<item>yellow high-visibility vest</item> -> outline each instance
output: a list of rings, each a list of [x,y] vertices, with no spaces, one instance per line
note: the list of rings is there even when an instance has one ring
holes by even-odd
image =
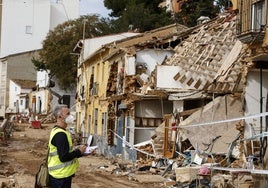
[[[65,162],[61,162],[58,155],[57,148],[53,145],[51,143],[52,138],[58,133],[61,132],[65,133],[67,136],[68,141],[70,150],[69,152],[72,152],[73,150],[72,141],[70,133],[60,128],[54,127],[56,128],[53,128],[50,134],[49,143],[49,147],[48,164],[48,168],[49,174],[55,178],[64,178],[68,177],[72,175],[76,172],[79,165],[78,160],[77,158],[74,159],[70,161]]]

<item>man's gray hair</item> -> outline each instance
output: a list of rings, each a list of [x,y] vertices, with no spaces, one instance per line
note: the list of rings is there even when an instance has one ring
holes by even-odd
[[[65,104],[60,104],[56,106],[55,107],[53,111],[53,114],[56,118],[60,115],[62,108],[67,108],[69,107]]]

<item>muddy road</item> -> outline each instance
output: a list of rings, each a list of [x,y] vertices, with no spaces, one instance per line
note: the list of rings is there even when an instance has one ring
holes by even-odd
[[[42,129],[32,129],[29,124],[17,124],[11,136],[4,145],[0,145],[0,187],[4,185],[10,187],[30,188],[34,187],[35,175],[39,167],[40,162],[44,159],[47,151],[47,142],[51,128],[53,127],[53,124],[42,125]],[[164,187],[164,185],[160,183],[141,183],[130,178],[129,173],[121,174],[114,173],[111,171],[103,170],[103,167],[112,166],[111,161],[95,154],[96,155],[79,158],[80,165],[75,177],[74,176],[72,187],[75,188],[102,187],[116,188],[135,187],[143,188],[158,187]]]

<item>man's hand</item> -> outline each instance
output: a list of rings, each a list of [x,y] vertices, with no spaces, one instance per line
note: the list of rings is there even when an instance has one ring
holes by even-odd
[[[81,154],[84,154],[86,150],[87,146],[85,145],[81,145],[81,147],[80,145],[78,149],[80,150]]]
[[[94,149],[90,151],[89,155],[93,155],[95,153],[95,149]]]

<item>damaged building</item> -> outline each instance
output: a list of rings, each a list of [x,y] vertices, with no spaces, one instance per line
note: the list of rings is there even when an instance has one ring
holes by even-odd
[[[103,149],[103,153],[108,151],[114,154],[123,154],[127,158],[135,158],[135,145],[140,143],[149,141],[153,138],[153,149],[148,154],[155,156],[174,157],[179,146],[177,140],[182,139],[181,141],[194,146],[199,145],[200,149],[204,149],[203,145],[194,141],[199,139],[195,135],[201,130],[179,131],[178,126],[239,117],[243,115],[241,96],[243,91],[241,83],[242,63],[246,55],[246,47],[236,37],[236,20],[234,14],[226,14],[217,19],[211,21],[194,28],[178,30],[176,25],[170,26],[122,40],[107,44],[97,51],[81,66],[79,80],[84,85],[77,91],[83,95],[80,105],[85,103],[78,115],[78,130],[84,131],[84,137],[89,134],[102,135],[110,149]],[[227,122],[220,130],[215,126],[211,126],[212,135],[203,136],[203,142],[205,146],[210,144],[211,140],[218,138],[216,144],[227,141],[234,141],[239,133],[235,128],[236,121],[231,127]],[[223,154],[228,153],[229,142],[217,152]],[[93,63],[93,57],[101,59],[102,63]],[[103,75],[102,66],[108,66],[107,71]],[[157,134],[156,128],[160,129],[165,126],[164,130]],[[222,130],[228,130],[224,137]],[[223,98],[214,101],[218,96]],[[104,139],[96,139],[101,143]],[[85,80],[81,77],[86,73]],[[100,88],[105,88],[103,94]],[[98,110],[97,106],[104,106]],[[109,48],[109,52],[104,53]],[[88,103],[86,101],[88,95]],[[174,32],[167,31],[168,29]]]
[[[225,171],[235,173],[265,174],[266,165],[267,127],[266,117],[267,105],[267,67],[265,63],[267,58],[266,13],[267,1],[248,1],[244,3],[238,0],[233,2],[233,10],[221,14],[216,18],[205,22],[193,28],[187,28],[176,24],[148,32],[125,37],[119,40],[105,41],[92,51],[90,55],[85,54],[86,44],[81,41],[78,74],[77,107],[77,131],[82,133],[84,138],[93,135],[95,144],[99,146],[100,152],[106,156],[113,156],[120,155],[123,159],[135,161],[141,157],[176,159],[183,161],[180,166],[188,169],[177,169],[177,175],[189,169],[189,164],[201,165],[205,163],[216,164],[215,171]],[[260,25],[254,23],[255,18],[259,20]],[[191,181],[189,177],[181,181]],[[254,163],[249,166],[254,158]]]
[[[169,99],[175,104],[174,119],[178,128],[178,139],[182,141],[187,141],[191,143],[193,149],[216,154],[227,154],[232,141],[234,141],[239,133],[236,129],[235,122],[210,123],[207,127],[205,123],[215,122],[219,120],[226,120],[243,116],[243,112],[241,95],[243,91],[242,72],[242,64],[247,55],[247,47],[240,42],[236,37],[236,20],[234,14],[222,14],[218,19],[209,21],[193,31],[186,40],[176,47],[174,55],[165,61],[165,65],[157,67],[157,72],[164,72],[168,73],[165,77],[168,82],[163,82],[162,79],[157,79],[159,87],[169,92]]]
[[[165,49],[150,48],[149,42],[143,48],[140,44],[135,44],[110,55],[107,59],[111,65],[111,69],[107,89],[107,98],[109,102],[108,114],[110,114],[107,129],[110,130],[111,142],[118,148],[121,144],[126,155],[131,153],[136,144],[151,140],[153,149],[149,152],[144,152],[149,155],[172,158],[179,152],[191,147],[195,150],[203,151],[212,144],[210,151],[219,154],[226,155],[232,142],[236,140],[239,133],[236,129],[236,122],[217,124],[205,128],[201,125],[193,128],[187,125],[192,125],[239,117],[243,116],[241,97],[243,91],[241,79],[242,69],[242,63],[246,56],[246,47],[236,37],[236,20],[234,14],[223,14],[218,18],[187,31],[176,35],[182,39],[175,47],[169,46]],[[156,58],[163,57],[160,61]]]
[[[145,86],[156,77],[151,74],[155,74],[155,66],[162,63],[165,59],[173,55],[173,48],[180,42],[187,31],[185,31],[186,27],[180,25],[174,24],[159,29],[129,37],[101,45],[90,55],[82,61],[80,55],[80,65],[78,69],[78,81],[77,126],[77,130],[82,132],[84,138],[90,134],[95,135],[95,141],[99,144],[102,151],[105,155],[111,154],[113,155],[127,153],[124,146],[132,146],[137,143],[150,139],[154,133],[154,129],[162,123],[164,114],[170,114],[173,110],[171,102],[167,100],[167,96],[165,92],[147,93],[151,88]],[[131,158],[135,158],[135,153],[131,155],[134,150],[130,150]],[[126,32],[120,36],[127,36]],[[114,35],[110,37],[116,38]],[[101,41],[100,37],[97,41]]]

